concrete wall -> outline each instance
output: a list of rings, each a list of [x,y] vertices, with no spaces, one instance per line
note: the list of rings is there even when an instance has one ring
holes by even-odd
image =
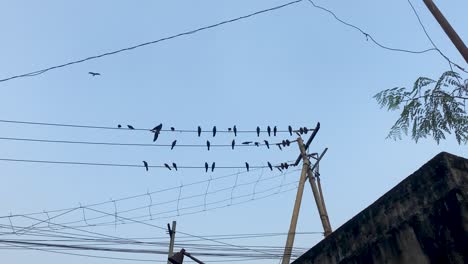
[[[320,264],[325,263],[329,264],[374,263],[405,263],[414,264],[437,263],[450,263],[459,264],[468,263],[468,160],[444,152],[439,154],[376,201],[292,263],[297,264]]]

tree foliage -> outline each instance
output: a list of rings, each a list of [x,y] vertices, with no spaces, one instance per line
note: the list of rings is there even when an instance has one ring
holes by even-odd
[[[455,135],[456,140],[460,144],[468,142],[468,116],[466,110],[466,101],[468,98],[468,79],[463,81],[458,73],[451,71],[446,71],[437,81],[426,77],[422,77],[418,78],[411,89],[401,87],[397,87],[379,92],[374,97],[382,108],[386,107],[388,111],[393,111],[401,109],[400,117],[391,128],[387,138],[397,139],[401,139],[402,132],[407,135],[411,130],[411,138],[417,142],[420,139],[431,135],[437,143],[446,138],[446,133]]]

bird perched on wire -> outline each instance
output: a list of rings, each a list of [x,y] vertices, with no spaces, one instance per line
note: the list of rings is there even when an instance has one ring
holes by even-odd
[[[122,128],[122,125],[120,124],[119,123],[117,127],[119,128]]]
[[[237,136],[237,128],[235,124],[233,127],[233,129],[234,135]]]
[[[290,142],[291,143],[288,139],[285,140],[286,146],[290,146]]]
[[[160,133],[163,125],[161,124],[163,123],[160,124],[156,126],[153,129],[149,130],[154,133],[153,143],[154,142],[157,140]]]
[[[172,163],[173,167],[177,172],[178,169],[176,163]]]
[[[172,131],[175,131],[175,128],[174,127],[170,127],[171,132]]]
[[[101,74],[97,72],[88,72],[88,74],[89,74],[93,77],[98,76],[102,75]]]
[[[206,140],[208,141],[206,142],[208,151],[210,150],[210,144],[211,146],[210,141]]]
[[[213,134],[213,137],[215,137],[217,130],[215,125],[212,130]]]
[[[276,136],[277,132],[277,128],[278,127],[274,126],[273,131],[274,136]]]
[[[257,135],[258,138],[260,134],[260,128],[258,125],[256,129]]]
[[[172,151],[175,146],[176,146],[177,140],[174,140],[171,145],[171,149]]]
[[[213,162],[211,168],[211,172],[213,172],[215,168],[215,162]]]
[[[248,163],[248,162],[245,162],[245,165],[248,172],[250,167]]]
[[[264,140],[264,142],[268,149],[269,149],[269,142],[266,140]]]
[[[147,172],[148,170],[148,163],[145,161],[143,161],[143,164],[146,170]]]
[[[260,143],[258,142],[254,142],[254,145],[258,147],[259,147]]]
[[[307,127],[303,127],[304,134],[306,134],[310,131],[309,130]]]
[[[254,143],[251,141],[244,141],[246,142],[242,142],[242,144],[247,145],[252,144],[250,143]]]
[[[268,136],[271,136],[271,127],[269,126],[268,125],[267,130]]]
[[[132,129],[136,129],[131,125],[127,125],[128,128],[134,130]]]
[[[209,163],[205,162],[205,172],[209,171],[208,170],[209,165],[207,164]]]
[[[273,170],[272,166],[270,162],[267,162],[268,166],[269,167],[272,172]]]
[[[233,150],[235,145],[235,140],[232,140],[231,146]]]
[[[288,129],[288,130],[290,134],[290,136],[292,136],[292,132],[293,132],[292,128],[289,124]]]
[[[172,170],[170,166],[166,163],[164,163],[164,165],[167,169]]]
[[[200,126],[199,125],[197,130],[198,134],[198,137],[200,137],[202,130]]]

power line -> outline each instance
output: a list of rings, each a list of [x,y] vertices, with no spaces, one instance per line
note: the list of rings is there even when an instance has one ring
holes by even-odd
[[[93,56],[78,60],[73,61],[59,65],[54,66],[40,70],[28,73],[13,76],[6,78],[0,80],[0,82],[3,82],[18,78],[29,77],[39,75],[49,71],[88,61],[93,60],[104,57],[131,50],[169,40],[188,35],[194,34],[198,32],[213,28],[234,22],[252,17],[261,14],[269,12],[283,8],[304,1],[302,0],[296,0],[281,5],[261,10],[250,14],[227,20],[214,24],[207,26],[202,27],[170,36],[147,42],[143,43],[133,46]]]

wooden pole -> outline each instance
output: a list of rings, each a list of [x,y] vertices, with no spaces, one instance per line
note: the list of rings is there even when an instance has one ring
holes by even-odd
[[[169,234],[170,236],[170,241],[168,255],[168,259],[171,258],[173,255],[174,245],[175,241],[176,225],[176,221],[173,221],[172,223],[172,227],[171,229],[168,223]],[[172,263],[168,260],[168,264],[170,264]]]
[[[294,242],[295,235],[298,217],[300,209],[303,193],[307,172],[307,166],[304,162],[301,174],[297,191],[295,203],[292,215],[290,226],[286,243],[282,260],[282,264],[289,264],[290,262],[292,250]],[[302,138],[299,137],[297,141],[302,154],[305,150]]]
[[[461,54],[467,63],[468,63],[468,50],[466,46],[462,40],[438,8],[432,0],[423,0],[425,4],[430,11],[448,36],[452,42]]]

